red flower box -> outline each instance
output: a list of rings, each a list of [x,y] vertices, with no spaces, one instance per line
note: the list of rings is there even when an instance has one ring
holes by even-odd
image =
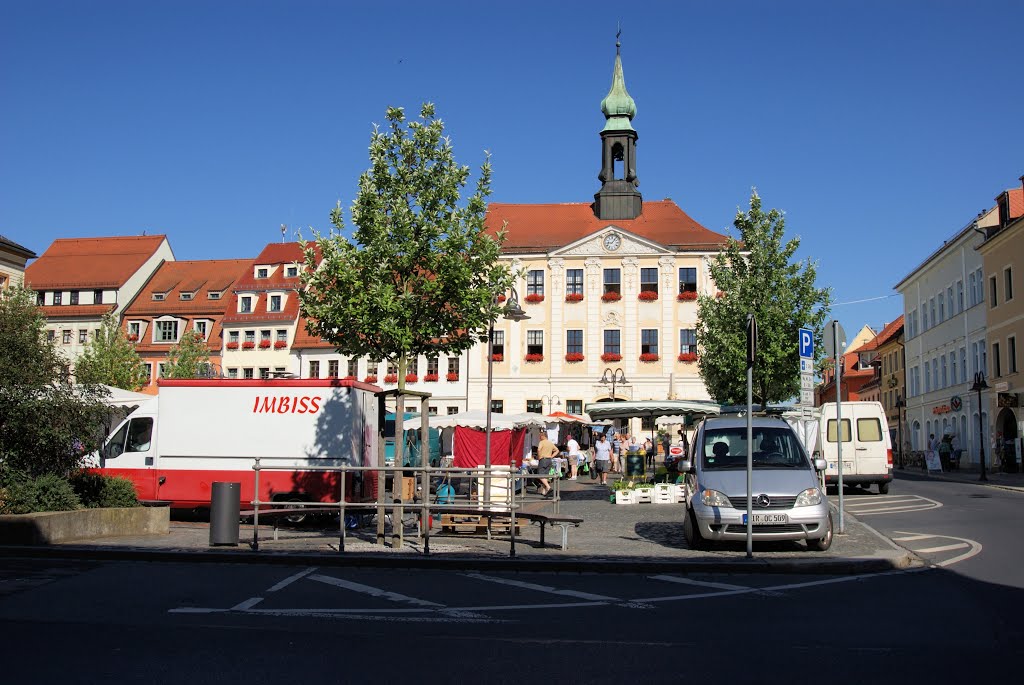
[[[524,358],[526,362],[533,363],[541,362],[545,359],[543,354],[526,354]]]
[[[355,376],[351,375],[348,375],[344,377],[343,376],[342,380],[354,381],[357,380]]]
[[[647,302],[654,301],[658,300],[658,293],[655,291],[641,291],[638,295],[638,300]]]
[[[621,294],[617,292],[605,292],[601,298],[603,302],[616,302],[621,300]]]
[[[242,345],[243,349],[250,350],[255,348],[255,342],[253,341],[245,341]]]
[[[657,362],[659,359],[659,355],[655,353],[643,353],[639,356],[639,360],[646,363]]]
[[[287,342],[282,340],[279,340],[274,342],[274,349],[282,349],[286,348],[287,344]]]
[[[414,383],[418,382],[418,378],[417,374],[410,373],[405,376],[405,381],[408,383]]]
[[[616,362],[621,361],[622,358],[621,354],[611,353],[603,353],[600,359],[604,362]]]
[[[128,334],[127,336],[127,340],[131,342],[136,342],[139,340],[139,336],[136,334]]]
[[[229,342],[225,344],[227,349],[235,350],[239,348],[239,343],[237,342]]]
[[[683,362],[697,362],[697,354],[693,352],[687,352],[685,353],[680,353],[678,356],[678,361]]]
[[[503,360],[503,354],[499,353],[496,353],[491,355],[491,360],[495,362],[502,362]]]
[[[696,301],[698,298],[698,293],[695,291],[687,291],[678,294],[677,300],[682,301]]]
[[[397,383],[398,378],[397,374],[385,374],[383,381],[385,383],[393,384]]]
[[[578,302],[583,301],[584,297],[582,293],[570,293],[565,296],[565,302]]]
[[[457,373],[448,373],[446,377],[447,381],[452,382],[457,382],[459,379],[459,374]]]
[[[271,341],[268,339],[264,339],[259,342],[259,345],[260,349],[269,349],[271,346]]]
[[[373,374],[369,374],[364,378],[364,382],[369,383],[376,383],[377,381],[377,375]]]
[[[584,355],[581,353],[567,353],[565,356],[565,361],[571,363],[582,362],[584,359]]]
[[[438,382],[439,378],[438,374],[426,374],[424,377],[424,382]]]
[[[532,304],[544,302],[544,295],[540,294],[528,294],[525,298],[525,302]]]

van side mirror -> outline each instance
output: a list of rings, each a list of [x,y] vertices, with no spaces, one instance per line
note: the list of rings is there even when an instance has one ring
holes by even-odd
[[[687,458],[680,461],[678,465],[677,471],[684,473],[689,473],[693,472],[693,465],[690,459]]]
[[[825,471],[827,468],[827,464],[826,460],[819,458],[814,458],[814,468],[818,471]]]

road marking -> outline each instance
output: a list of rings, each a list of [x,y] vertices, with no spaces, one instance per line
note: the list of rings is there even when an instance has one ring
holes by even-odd
[[[263,601],[263,597],[252,597],[236,605],[229,610],[234,611],[245,611],[250,609],[254,606],[258,604]]]
[[[895,538],[891,538],[895,542],[906,542],[919,540],[928,539],[935,537],[935,535],[925,534],[919,535],[912,535],[903,537]]]
[[[868,499],[852,501],[850,498],[846,498],[846,506],[850,507],[859,506],[869,506],[895,504],[920,501],[918,496],[909,496],[905,497],[895,497],[891,498],[885,497],[872,497]]]
[[[873,516],[901,512],[924,511],[942,507],[942,503],[932,499],[917,495],[887,497],[883,496],[853,500],[846,498],[846,510],[857,516]],[[837,500],[837,496],[832,495],[829,500],[834,504]]]
[[[967,543],[959,543],[957,544],[949,545],[913,550],[917,553],[927,554],[932,553],[955,550],[958,549],[968,548],[971,546]]]
[[[275,592],[280,590],[294,582],[312,573],[317,570],[317,567],[310,567],[310,568],[290,576],[279,582],[267,590],[267,592]]]
[[[922,511],[938,508],[930,505],[908,505],[906,506],[882,507],[873,509],[859,510],[851,510],[851,512],[857,516],[872,515],[877,515],[886,513]]]
[[[317,574],[309,576],[310,579],[327,584],[395,602],[406,603],[424,607],[445,608],[443,604],[436,603],[411,597],[362,584],[344,580],[330,576]]]
[[[582,592],[573,590],[564,590],[549,586],[547,586],[521,581],[472,573],[470,574],[461,574],[467,577],[479,580],[501,584],[558,595],[579,598],[579,599],[600,601],[617,602],[622,601],[614,597]]]
[[[722,583],[695,580],[676,576],[664,575],[650,576],[651,579],[683,584],[687,584],[691,585],[709,587],[722,590],[749,590],[749,587],[733,585]]]

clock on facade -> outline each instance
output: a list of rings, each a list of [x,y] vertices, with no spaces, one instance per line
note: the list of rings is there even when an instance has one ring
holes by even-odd
[[[621,239],[616,233],[611,233],[606,235],[603,241],[603,244],[606,250],[611,251],[617,250],[621,244]]]

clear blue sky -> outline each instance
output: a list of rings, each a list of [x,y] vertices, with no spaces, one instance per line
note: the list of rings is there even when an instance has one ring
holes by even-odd
[[[266,243],[280,239],[279,226],[328,228],[328,213],[338,199],[348,207],[367,162],[368,135],[390,104],[415,112],[423,101],[433,101],[446,122],[460,162],[478,167],[485,149],[493,152],[495,202],[588,202],[598,188],[600,103],[610,84],[616,22],[621,20],[625,81],[638,106],[638,171],[645,199],[671,198],[704,226],[722,232],[756,185],[766,205],[786,210],[788,232],[802,238],[801,255],[819,261],[821,284],[833,286],[837,303],[891,295],[895,283],[1024,173],[1024,70],[1019,41],[1024,5],[1020,0],[757,2],[422,2],[209,1],[65,2],[3,2],[0,12],[0,233],[41,254],[55,238],[166,232],[178,259],[254,257]],[[834,309],[851,336],[864,322],[877,327],[901,313],[898,296]]]

